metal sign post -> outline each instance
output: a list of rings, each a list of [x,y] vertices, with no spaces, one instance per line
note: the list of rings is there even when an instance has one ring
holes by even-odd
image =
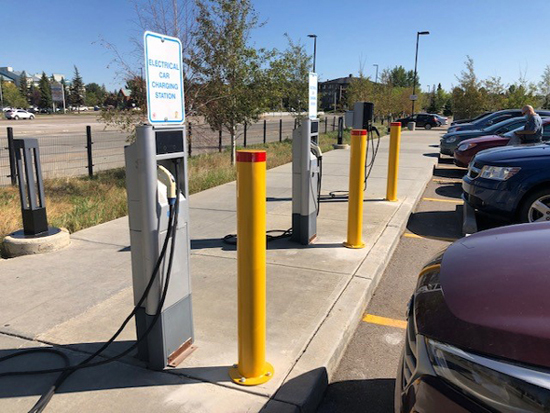
[[[179,39],[147,31],[144,35],[145,57],[145,73],[147,96],[148,121],[155,126],[181,125],[185,122],[182,60],[182,45]]]

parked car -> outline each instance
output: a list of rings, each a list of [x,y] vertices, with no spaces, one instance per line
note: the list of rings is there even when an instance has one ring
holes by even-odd
[[[494,217],[510,221],[529,222],[550,221],[550,144],[545,143],[516,146],[509,146],[491,149],[480,152],[473,159],[469,166],[467,175],[463,179],[463,199],[478,212],[490,214]]]
[[[12,110],[6,111],[5,114],[6,119],[14,119],[12,120],[27,119],[31,120],[35,119],[35,115],[23,109],[14,109]]]
[[[420,274],[415,291],[408,306],[404,349],[398,370],[395,389],[395,412],[453,413],[462,412],[548,412],[550,404],[550,311],[548,304],[549,289],[547,241],[550,236],[550,223],[541,223],[503,227],[478,233],[457,241],[423,268]]]
[[[439,121],[440,125],[447,125],[448,123],[448,119],[447,117],[436,114],[433,114],[434,117]]]
[[[439,121],[434,115],[426,114],[416,114],[405,118],[397,119],[396,123],[397,122],[401,122],[404,127],[410,122],[416,122],[416,127],[422,127],[428,130],[433,127],[437,127],[441,125]]]
[[[468,123],[472,123],[479,120],[484,117],[493,113],[494,112],[488,111],[470,119],[464,119],[456,120],[451,123],[451,126]]]
[[[454,132],[443,135],[440,141],[440,153],[446,155],[453,156],[456,149],[465,140],[487,135],[499,135],[519,128],[524,126],[526,122],[526,117],[514,117],[480,130],[474,130]]]
[[[521,109],[510,109],[508,110],[503,110],[492,113],[474,122],[455,125],[449,128],[449,132],[460,131],[473,130],[486,128],[492,125],[514,117],[523,117]],[[547,114],[543,116],[549,116],[550,112],[546,111]],[[537,111],[542,117],[541,111]]]
[[[463,167],[467,167],[470,162],[476,154],[486,149],[503,146],[507,145],[509,141],[517,130],[522,130],[522,127],[506,133],[502,135],[490,135],[466,140],[461,143],[454,152],[454,163],[458,166]],[[550,118],[543,118],[543,133],[542,140],[546,141],[550,140]]]

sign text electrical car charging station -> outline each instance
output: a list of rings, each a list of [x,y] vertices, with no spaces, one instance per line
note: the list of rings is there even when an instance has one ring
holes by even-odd
[[[182,63],[182,45],[179,39],[147,31],[144,35],[144,42],[146,70],[146,80],[148,119],[151,125],[174,125],[183,124],[185,119],[184,108],[183,74]]]
[[[318,102],[317,104],[318,92],[318,75],[313,72],[309,72],[309,105],[308,115],[309,119],[317,119],[317,110]]]

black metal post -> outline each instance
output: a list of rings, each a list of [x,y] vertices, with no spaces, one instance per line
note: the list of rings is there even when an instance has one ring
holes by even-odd
[[[12,127],[7,127],[8,148],[10,167],[10,177],[12,186],[17,186],[17,174],[14,144],[13,129]]]
[[[332,131],[334,131],[336,126],[336,117],[333,117],[332,127]]]
[[[324,132],[326,135],[327,131],[328,119],[326,116],[324,120],[325,120],[324,124],[325,122]]]
[[[220,128],[219,133],[219,144],[218,148],[220,153],[222,152],[222,131]]]
[[[244,142],[244,146],[246,149],[247,145],[247,123],[245,123],[244,126],[244,139],[243,137]]]
[[[344,119],[341,115],[338,119],[338,132],[337,141],[338,145],[342,145],[343,143],[343,132],[344,126],[343,128],[344,123]]]
[[[415,61],[414,75],[413,82],[413,95],[415,95],[416,91],[417,68],[418,51],[419,37],[421,35],[428,35],[430,31],[424,31],[422,32],[417,32],[416,46]],[[414,115],[415,109],[415,101],[413,98],[412,103],[412,111],[411,116]]]
[[[188,122],[188,133],[187,137],[188,145],[188,156],[191,157],[192,155],[192,126],[191,122]]]
[[[279,122],[279,142],[282,142],[282,119],[280,119]]]
[[[91,126],[86,126],[86,134],[87,142],[86,146],[87,152],[88,167],[88,171],[89,177],[93,177],[93,164],[92,143],[93,145],[92,139]]]
[[[266,144],[266,121],[264,118],[263,127],[263,143]]]

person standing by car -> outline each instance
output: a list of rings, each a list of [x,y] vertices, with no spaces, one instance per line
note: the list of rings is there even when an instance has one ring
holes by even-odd
[[[533,143],[537,143],[541,142],[542,138],[543,130],[542,119],[535,111],[531,105],[527,105],[522,108],[522,114],[526,116],[527,120],[523,130],[516,131],[509,141],[508,145],[516,145]]]

